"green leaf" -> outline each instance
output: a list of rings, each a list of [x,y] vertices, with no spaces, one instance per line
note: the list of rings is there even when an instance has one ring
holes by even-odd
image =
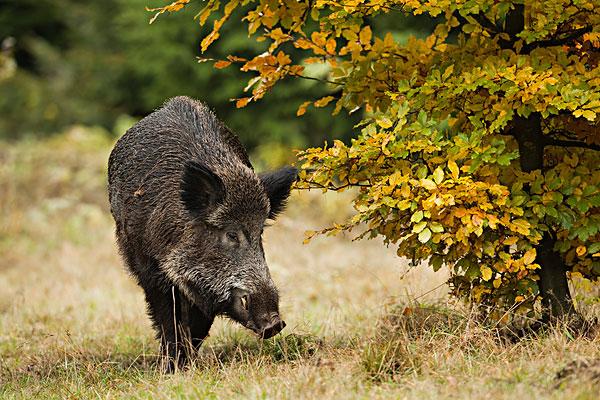
[[[600,242],[595,242],[597,243],[593,243],[589,246],[588,247],[588,252],[589,254],[593,254],[599,252],[600,250]]]
[[[427,221],[423,221],[413,226],[412,232],[414,233],[418,233],[422,232],[427,225]]]
[[[430,264],[433,268],[434,272],[436,272],[440,269],[443,264],[443,257],[439,255],[435,254],[437,255],[433,255],[430,259]]]
[[[411,216],[411,222],[416,223],[420,222],[423,218],[423,211],[421,210],[419,210]]]
[[[475,31],[476,27],[476,25],[474,24],[464,24],[462,28],[463,32],[469,34]]]
[[[576,203],[576,206],[580,212],[585,213],[589,210],[590,206],[589,202],[583,198]]]
[[[512,154],[508,153],[504,153],[497,158],[497,164],[505,166],[510,165],[510,161],[514,158]]]
[[[435,170],[433,174],[433,176],[435,183],[439,185],[443,180],[444,178],[444,173],[441,167],[438,166]]]
[[[393,124],[392,120],[387,116],[383,115],[385,116],[382,116],[378,117],[376,121],[379,126],[384,129],[390,128]]]
[[[417,177],[422,179],[426,177],[427,175],[428,170],[426,166],[425,165],[421,165],[417,170],[416,175]]]
[[[397,89],[399,93],[403,93],[408,91],[409,89],[410,91],[410,85],[408,81],[409,80],[400,80],[398,83]]]
[[[431,231],[427,228],[426,228],[420,232],[418,236],[418,240],[422,243],[424,243],[428,242],[432,235]]]
[[[427,113],[422,109],[421,109],[418,114],[417,121],[423,126],[425,126],[427,122]]]
[[[429,228],[435,233],[441,233],[444,231],[444,227],[438,222],[432,222],[429,224]]]

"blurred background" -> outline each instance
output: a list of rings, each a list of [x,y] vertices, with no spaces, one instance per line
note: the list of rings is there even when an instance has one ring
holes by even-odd
[[[325,93],[312,82],[305,80],[287,81],[263,101],[238,110],[230,100],[241,96],[249,76],[231,68],[216,71],[210,63],[198,63],[199,43],[205,33],[192,18],[204,3],[193,4],[180,14],[167,15],[149,26],[151,14],[144,7],[165,3],[145,0],[109,0],[100,2],[87,0],[2,0],[0,4],[0,37],[3,57],[0,90],[0,138],[12,139],[55,134],[74,124],[101,127],[109,134],[118,135],[134,121],[144,116],[174,95],[187,95],[207,102],[231,128],[240,134],[245,145],[254,151],[261,145],[276,143],[289,148],[320,144],[327,138],[348,134],[355,119],[330,119],[330,110],[320,110],[304,118],[296,118],[295,113],[303,98],[317,98]],[[217,58],[232,54],[246,56],[262,52],[261,45],[248,38],[245,24],[229,24],[224,34],[224,40],[205,56]]]
[[[59,134],[73,125],[101,128],[111,137],[119,136],[134,122],[162,104],[168,97],[186,95],[206,101],[240,137],[261,167],[288,161],[291,156],[289,149],[320,145],[326,140],[337,138],[348,140],[354,124],[360,120],[360,113],[331,118],[332,105],[322,109],[312,109],[301,118],[296,117],[296,109],[304,100],[317,99],[327,94],[328,88],[317,82],[302,79],[288,80],[280,84],[263,100],[238,110],[229,99],[243,97],[243,89],[251,75],[242,73],[233,66],[222,70],[214,69],[210,63],[198,63],[200,39],[209,32],[192,20],[204,3],[192,2],[183,12],[161,16],[153,25],[148,24],[152,14],[144,8],[163,5],[166,1],[138,0],[0,0],[0,39],[2,50],[0,61],[0,139],[16,140],[26,137],[42,137]],[[230,54],[248,56],[262,52],[266,45],[248,37],[246,24],[228,23],[222,33],[222,39],[203,56],[221,59]],[[383,30],[393,29],[397,37],[426,34],[433,24],[426,20],[407,20],[396,14],[394,18],[377,22]],[[313,76],[323,76],[328,72],[321,66],[312,64],[307,72]]]

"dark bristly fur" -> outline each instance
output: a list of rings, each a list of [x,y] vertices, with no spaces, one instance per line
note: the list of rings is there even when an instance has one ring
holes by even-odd
[[[296,177],[296,170],[290,167],[258,176],[254,172],[245,150],[235,135],[228,130],[204,104],[186,97],[175,97],[136,124],[118,141],[110,156],[108,174],[111,211],[115,220],[118,244],[126,265],[145,292],[149,315],[160,339],[163,353],[169,360],[168,366],[183,365],[206,337],[215,316],[225,314],[264,337],[269,337],[279,332],[285,325],[278,314],[278,295],[265,261],[261,238],[265,219],[274,217],[283,210],[292,184]]]
[[[269,214],[269,219],[274,219],[285,207],[289,193],[289,186],[288,182],[291,182],[295,180],[297,175],[297,169],[292,167],[286,167],[272,173],[261,174],[259,176],[263,183],[268,196],[271,200],[271,206]]]

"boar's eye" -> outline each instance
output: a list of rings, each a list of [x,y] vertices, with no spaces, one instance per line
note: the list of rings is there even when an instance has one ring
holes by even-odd
[[[230,232],[226,232],[224,236],[225,241],[232,245],[239,245],[240,242],[239,239],[238,233],[234,231],[228,231]]]

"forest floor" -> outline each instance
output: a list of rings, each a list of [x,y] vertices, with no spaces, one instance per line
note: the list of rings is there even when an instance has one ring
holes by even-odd
[[[107,205],[105,175],[111,141],[92,131],[76,129],[53,139],[0,144],[0,399],[93,398],[161,399],[232,398],[291,399],[353,398],[380,399],[488,399],[597,399],[600,392],[600,332],[574,335],[561,325],[512,341],[463,305],[448,298],[444,272],[435,273],[426,266],[411,267],[379,240],[353,242],[349,236],[319,237],[303,245],[304,231],[325,227],[333,221],[340,221],[351,212],[349,196],[314,192],[294,193],[287,210],[265,233],[265,250],[271,273],[281,292],[281,312],[288,325],[276,338],[261,341],[238,325],[220,318],[191,368],[169,375],[161,374],[157,364],[158,345],[146,315],[142,292],[123,267],[115,246],[113,223]],[[578,305],[587,318],[600,316],[597,296],[579,294]]]

